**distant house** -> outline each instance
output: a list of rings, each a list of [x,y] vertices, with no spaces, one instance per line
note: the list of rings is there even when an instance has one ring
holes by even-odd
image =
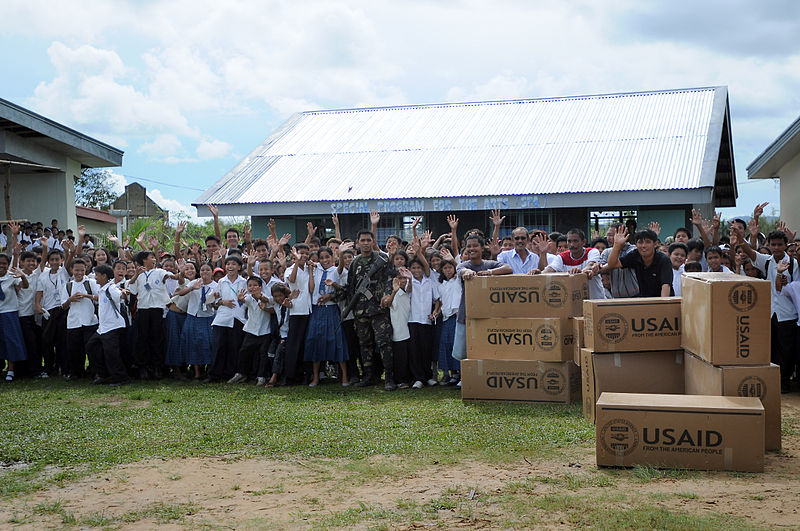
[[[74,179],[84,168],[116,167],[122,164],[122,151],[8,101],[0,99],[0,180],[3,184],[4,198],[0,203],[0,219],[26,219],[32,221],[41,221],[46,225],[53,219],[57,219],[59,227],[76,229],[77,224],[74,184]]]
[[[137,219],[145,217],[159,217],[163,219],[166,224],[169,220],[169,212],[156,204],[146,193],[146,188],[138,183],[134,182],[125,187],[125,192],[115,200],[111,208],[115,210],[126,210],[130,211],[129,215],[123,219],[126,226]]]
[[[86,233],[94,237],[104,237],[110,233],[116,235],[116,218],[112,216],[106,211],[88,207],[80,206],[76,206],[77,224],[82,225],[86,228]]]

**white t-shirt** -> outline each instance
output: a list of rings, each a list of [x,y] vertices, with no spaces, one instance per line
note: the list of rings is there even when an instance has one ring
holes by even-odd
[[[71,303],[67,309],[67,329],[74,329],[86,326],[98,325],[98,318],[95,314],[95,304],[93,300],[89,298],[82,298],[79,300]],[[94,295],[99,295],[100,288],[96,281],[86,278],[80,281],[72,280],[66,283],[60,288],[62,301],[66,302],[69,297],[78,293]],[[85,285],[88,281],[90,292],[88,293]],[[71,293],[67,291],[70,285]]]
[[[125,322],[118,311],[121,307],[121,294],[118,288],[111,282],[107,282],[100,290],[98,298],[98,310],[99,324],[97,333],[102,335],[117,329],[125,327]],[[109,294],[113,302],[109,301],[108,296]]]
[[[258,302],[249,293],[245,295],[244,306],[247,310],[247,322],[244,324],[243,331],[255,336],[264,336],[270,332],[270,313],[261,309]]]
[[[41,300],[41,306],[44,310],[48,310],[61,306],[62,302],[61,296],[63,286],[70,280],[69,275],[64,267],[60,267],[54,274],[48,267],[39,276],[37,284],[37,290],[43,293]]]
[[[754,262],[755,267],[760,270],[762,274],[766,274],[766,279],[770,282],[771,292],[771,315],[776,315],[778,321],[780,322],[797,319],[798,314],[790,298],[786,297],[782,297],[775,287],[775,278],[777,275],[777,266],[773,256],[759,253],[756,253],[756,258]],[[792,268],[784,273],[789,281],[800,280],[800,268],[796,259]],[[785,253],[780,262],[789,262],[789,256]]]
[[[165,270],[158,268],[154,268],[138,275],[135,282],[128,282],[128,289],[133,293],[137,295],[137,308],[144,309],[164,308],[169,301],[169,296],[167,291],[164,277],[171,274]]]
[[[15,286],[20,285],[23,279],[14,277],[7,273],[6,275],[0,278],[0,287],[3,293],[3,298],[0,302],[0,313],[6,313],[18,311],[19,307],[19,301]]]
[[[18,294],[18,298],[19,306],[18,311],[20,317],[32,316],[35,315],[35,292],[37,291],[38,279],[42,271],[38,266],[30,275],[26,275],[29,283],[28,288],[24,289],[21,288]]]
[[[408,322],[431,325],[432,323],[428,318],[432,311],[432,306],[434,302],[440,298],[437,286],[430,278],[423,276],[420,282],[416,278],[412,278],[411,301],[411,311]]]
[[[411,311],[411,297],[401,288],[395,295],[390,308],[390,319],[392,326],[392,341],[397,342],[406,340],[410,338],[410,334],[408,324]]]
[[[279,334],[282,339],[284,339],[288,336],[290,309],[286,307],[286,311],[283,317],[283,323],[281,323],[282,315],[282,306],[278,304],[273,301],[272,306],[275,311],[276,316],[278,321],[279,330]]]
[[[441,301],[442,318],[445,320],[457,314],[460,302],[462,289],[461,283],[457,276],[455,276],[449,280],[441,282],[437,285]]]
[[[587,262],[593,262],[600,263],[600,252],[595,248],[591,248],[588,253],[584,253],[584,258],[579,265],[565,265],[560,254],[556,256],[552,263],[548,266],[559,272],[568,272],[576,267],[583,268]],[[600,275],[596,275],[589,280],[590,296],[591,299],[606,299],[606,294],[602,284],[602,280]]]
[[[682,264],[677,270],[673,268],[673,280],[672,285],[674,292],[674,296],[681,296],[681,278],[683,274],[684,270],[684,266]]]
[[[227,276],[220,279],[215,290],[221,300],[233,300],[234,304],[233,309],[221,303],[217,310],[212,326],[217,326],[229,328],[233,327],[235,318],[244,325],[246,321],[244,303],[240,304],[238,300],[238,294],[241,290],[245,290],[247,286],[247,282],[243,277],[239,276],[232,282]]]
[[[284,277],[287,285],[290,291],[299,290],[299,296],[292,301],[292,306],[290,309],[290,315],[309,315],[311,312],[311,295],[309,291],[309,274],[307,265],[302,269],[298,269],[295,283],[288,282],[292,272],[298,265],[294,264],[286,270]]]

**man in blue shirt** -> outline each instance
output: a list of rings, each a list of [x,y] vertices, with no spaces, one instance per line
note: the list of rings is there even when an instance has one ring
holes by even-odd
[[[537,274],[541,272],[538,267],[539,261],[539,255],[532,253],[528,250],[529,239],[529,235],[526,227],[517,227],[512,232],[512,238],[514,245],[513,249],[502,251],[497,257],[498,262],[509,265],[512,268],[513,274]]]

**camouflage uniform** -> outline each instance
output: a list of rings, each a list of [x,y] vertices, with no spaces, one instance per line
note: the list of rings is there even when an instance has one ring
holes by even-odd
[[[381,298],[392,293],[392,280],[389,274],[390,268],[387,261],[383,258],[384,263],[370,278],[370,283],[367,289],[371,296],[355,295],[356,289],[362,278],[368,275],[380,253],[374,252],[369,257],[357,256],[350,265],[346,290],[346,297],[348,301],[354,296],[358,297],[354,307],[355,326],[364,367],[369,379],[378,380],[379,376],[373,369],[374,362],[373,355],[376,349],[380,353],[386,372],[387,381],[393,380],[393,358],[391,344],[392,331],[389,313],[389,309],[380,307]]]

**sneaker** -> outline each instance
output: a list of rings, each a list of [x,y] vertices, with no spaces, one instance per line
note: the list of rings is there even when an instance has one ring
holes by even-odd
[[[432,378],[427,381],[427,385],[430,386],[434,386],[438,385],[438,380]]]
[[[424,384],[420,381],[415,381],[412,386],[413,389],[419,389],[423,388]]]
[[[349,387],[351,384],[348,382],[342,382],[342,387]]]
[[[351,376],[349,380],[349,384],[354,385],[354,384],[358,384],[360,382],[360,378],[357,376]]]
[[[227,381],[228,384],[236,384],[241,383],[247,380],[247,376],[244,375],[240,373],[236,373],[232,378]]]
[[[48,379],[49,377],[48,373],[46,372],[41,372],[38,377],[38,378],[43,379]]]
[[[397,385],[391,380],[387,380],[384,387],[386,391],[393,391],[397,389]]]
[[[255,385],[258,387],[262,387],[266,385],[266,378],[264,377],[257,377]]]
[[[458,383],[459,382],[458,378],[454,377],[450,377],[447,383],[449,385],[454,385]]]
[[[408,383],[402,382],[397,384],[397,388],[400,389],[407,389],[410,387]]]
[[[456,385],[456,387],[460,389],[462,386],[462,382],[460,379]]]
[[[8,371],[5,377],[5,381],[8,382],[12,382],[14,379],[14,375],[15,377],[14,371]]]

